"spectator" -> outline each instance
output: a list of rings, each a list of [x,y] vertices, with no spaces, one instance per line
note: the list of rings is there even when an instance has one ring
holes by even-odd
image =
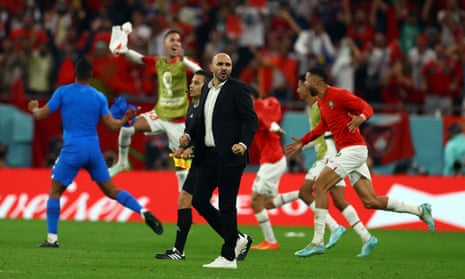
[[[347,35],[353,39],[359,48],[366,49],[370,43],[373,39],[374,33],[374,28],[372,24],[368,20],[367,16],[367,12],[363,9],[356,9],[354,14],[354,18],[353,22],[349,23],[347,30]]]
[[[25,76],[27,69],[27,57],[22,50],[15,49],[13,39],[5,38],[2,43],[2,47],[3,51],[0,55],[0,94],[6,94],[9,90],[16,82],[22,82],[22,80]]]
[[[295,87],[298,69],[298,61],[289,51],[291,44],[290,39],[286,37],[276,37],[273,35],[269,35],[270,49],[260,51],[252,50],[252,53],[254,53],[258,63],[257,73],[259,90],[261,97],[274,96],[280,101],[282,105],[293,100],[293,92],[295,91]]]
[[[391,112],[393,113],[400,110],[404,108],[407,103],[415,103],[419,101],[417,98],[416,92],[413,86],[409,64],[404,60],[395,61],[383,83],[382,94],[382,99],[385,106],[384,112]]]
[[[382,81],[386,76],[389,69],[390,54],[390,50],[387,45],[385,35],[379,32],[374,35],[373,45],[366,50],[364,56],[365,65],[366,69],[363,86],[363,90],[364,98],[367,102],[372,102],[377,103],[381,102]]]
[[[307,30],[300,32],[294,46],[294,48],[298,55],[301,63],[305,65],[305,69],[301,66],[300,73],[312,66],[319,65],[324,67],[332,64],[334,60],[336,53],[335,47],[332,42],[321,21],[315,21],[313,25],[311,30]]]
[[[444,167],[443,174],[447,176],[461,175],[465,175],[465,135],[460,124],[458,123],[454,123],[449,126],[447,130],[448,134],[448,140],[445,146],[444,155]]]
[[[34,25],[34,20],[31,15],[25,14],[22,19],[21,24],[18,28],[13,29],[9,35],[9,38],[13,40],[16,49],[22,49],[31,47],[33,49],[37,48],[40,43],[48,43],[48,38],[46,34],[43,29]]]
[[[456,34],[459,28],[460,23],[462,18],[465,17],[465,11],[462,9],[460,7],[457,0],[447,0],[445,9],[440,10],[437,15],[437,20],[440,25],[441,33],[440,37],[441,39],[441,43],[448,46],[452,45],[457,42],[456,38]]]
[[[354,93],[355,87],[355,71],[359,64],[361,60],[361,53],[358,47],[350,37],[344,37],[338,44],[336,51],[336,57],[334,62],[331,67],[331,76],[334,82],[334,85],[348,90]]]
[[[446,46],[439,42],[435,47],[436,59],[428,61],[423,68],[422,90],[426,93],[424,107],[424,113],[429,114],[452,115],[453,111],[453,101],[459,92],[459,81],[461,78],[458,64],[449,57],[447,53]]]
[[[254,57],[254,55],[251,51],[251,48],[260,49],[265,46],[265,34],[266,26],[265,24],[268,18],[269,12],[267,6],[262,7],[253,5],[252,0],[245,0],[243,4],[237,7],[236,14],[240,17],[243,29],[238,41],[238,59],[233,70],[232,75],[234,77],[239,77],[242,72],[248,65]]]
[[[37,49],[33,50],[29,57],[28,62],[28,72],[27,89],[29,93],[45,96],[50,94],[51,84],[51,76],[54,65],[54,60],[47,43],[45,42],[41,42]]]
[[[424,79],[422,70],[425,64],[436,57],[435,53],[432,49],[428,47],[428,38],[423,34],[421,34],[416,37],[416,46],[412,47],[407,54],[407,58],[410,65],[412,69],[412,79],[413,85],[415,90],[421,92],[421,88],[422,80]]]

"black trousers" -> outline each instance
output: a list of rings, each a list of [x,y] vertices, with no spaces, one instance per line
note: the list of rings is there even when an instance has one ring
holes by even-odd
[[[233,260],[236,256],[234,250],[238,235],[236,202],[241,179],[245,165],[231,166],[220,164],[216,152],[209,152],[205,157],[198,167],[197,174],[196,184],[193,197],[193,206],[205,219],[209,224],[224,240],[221,251],[221,256],[229,260]],[[212,192],[218,187],[219,202],[218,206],[219,210],[214,207],[211,203]]]

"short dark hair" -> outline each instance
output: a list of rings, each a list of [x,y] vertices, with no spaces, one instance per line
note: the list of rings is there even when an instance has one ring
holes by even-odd
[[[205,82],[209,81],[211,79],[211,75],[205,71],[203,70],[199,70],[197,71],[193,74],[198,75],[204,76]]]
[[[175,29],[170,29],[168,30],[167,30],[163,37],[163,41],[164,40],[171,34],[179,34],[179,36],[181,36],[182,38],[182,36],[181,32]]]
[[[87,80],[91,78],[92,74],[92,64],[90,60],[84,56],[77,61],[75,69],[75,75],[78,80]]]
[[[305,74],[300,74],[298,77],[298,81],[305,82],[306,78],[305,79]]]
[[[308,71],[311,75],[315,75],[319,77],[326,83],[328,83],[328,75],[325,69],[321,67],[315,66],[316,67],[311,67]]]

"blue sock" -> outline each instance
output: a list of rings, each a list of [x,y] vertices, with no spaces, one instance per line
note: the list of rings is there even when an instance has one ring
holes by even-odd
[[[60,200],[55,198],[49,198],[47,201],[46,213],[47,219],[47,225],[48,233],[50,233],[57,234],[59,217],[60,215]]]
[[[142,209],[142,205],[128,192],[124,190],[120,190],[116,196],[116,200],[122,205],[132,210],[138,214],[140,214],[140,210]]]

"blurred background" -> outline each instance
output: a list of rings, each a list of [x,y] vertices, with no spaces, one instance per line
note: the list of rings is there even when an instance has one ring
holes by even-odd
[[[447,132],[450,124],[458,124],[460,134],[465,126],[464,78],[465,52],[465,0],[291,0],[287,1],[271,0],[170,0],[1,0],[0,8],[0,167],[51,167],[62,145],[59,114],[41,123],[33,120],[27,110],[27,100],[38,99],[44,104],[58,86],[74,82],[74,64],[80,56],[86,55],[92,59],[94,66],[92,85],[104,93],[112,104],[114,97],[125,96],[130,102],[141,106],[143,110],[150,110],[157,101],[156,78],[149,69],[131,63],[123,56],[113,56],[108,49],[112,26],[130,21],[133,25],[128,47],[148,56],[163,56],[162,38],[167,29],[176,29],[182,32],[185,54],[195,60],[206,70],[212,55],[218,52],[228,52],[233,58],[233,76],[257,88],[262,97],[275,96],[280,100],[283,110],[282,126],[290,135],[301,136],[309,129],[307,109],[296,93],[298,76],[314,65],[324,66],[330,74],[330,84],[350,90],[370,103],[375,109],[375,116],[362,127],[370,152],[370,163],[375,173],[384,174],[443,175],[445,145],[452,136]],[[134,169],[172,169],[166,136],[141,136],[134,137],[130,158]],[[117,158],[117,134],[101,130],[101,146],[110,166]],[[310,149],[297,158],[289,158],[289,172],[303,172],[313,163],[314,155]],[[253,146],[248,171],[254,171],[258,161]],[[283,145],[291,140],[288,136],[283,136]],[[460,164],[454,175],[461,175]]]

